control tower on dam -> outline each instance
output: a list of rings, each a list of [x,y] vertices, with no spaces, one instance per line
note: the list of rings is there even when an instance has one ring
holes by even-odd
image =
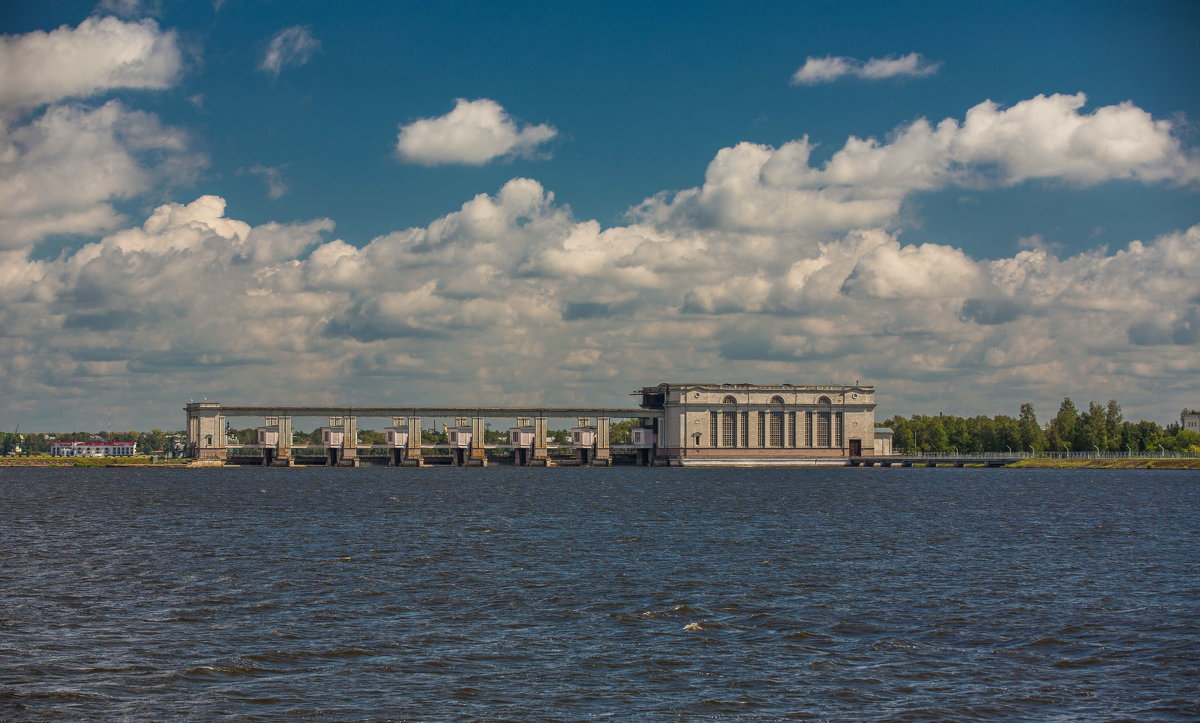
[[[638,390],[638,407],[502,407],[229,405],[213,402],[192,402],[185,406],[189,454],[195,459],[228,461],[257,454],[265,465],[290,466],[297,463],[357,466],[367,458],[398,466],[423,466],[429,450],[464,466],[485,466],[500,451],[515,464],[533,466],[553,465],[548,425],[550,419],[577,418],[570,442],[575,463],[597,466],[611,465],[616,449],[638,464],[672,466],[762,466],[823,464],[838,465],[875,453],[874,386],[769,384],[663,383]],[[295,445],[291,420],[298,417],[328,418],[328,425],[320,428],[319,444]],[[261,418],[256,445],[240,445],[228,438],[229,418]],[[358,442],[359,421],[365,419],[385,419],[386,445],[366,445]],[[422,420],[454,419],[454,426],[446,425],[447,442],[432,444],[422,438]],[[628,444],[611,444],[610,422],[635,419]],[[508,420],[508,443],[486,443],[489,420]]]

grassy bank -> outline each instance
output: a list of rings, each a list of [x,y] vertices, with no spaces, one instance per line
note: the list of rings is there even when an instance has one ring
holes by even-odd
[[[65,457],[36,456],[32,457],[14,457],[0,458],[0,467],[76,467],[151,466],[184,466],[188,460],[178,459],[157,460],[148,456],[118,457],[81,457],[77,458]]]
[[[1007,466],[1021,468],[1090,469],[1189,469],[1200,470],[1200,458],[1172,458],[1154,459],[1132,458],[1104,459],[1068,459],[1037,458],[1024,460]]]

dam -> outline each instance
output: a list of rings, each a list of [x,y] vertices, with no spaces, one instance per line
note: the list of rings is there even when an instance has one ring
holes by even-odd
[[[550,419],[576,418],[568,447],[572,464],[610,466],[616,457],[640,465],[689,466],[845,465],[889,450],[877,450],[874,419],[875,387],[859,385],[663,383],[634,392],[641,402],[637,407],[545,406],[541,407],[229,405],[213,402],[191,402],[185,407],[188,453],[195,460],[229,461],[255,459],[266,465],[325,464],[333,466],[358,466],[368,460],[396,466],[423,466],[431,452],[460,466],[485,466],[501,454],[514,465],[550,466],[563,456],[552,457],[548,425]],[[294,445],[292,419],[306,417],[327,418],[319,445]],[[227,437],[229,418],[261,418],[256,445],[238,445]],[[359,421],[366,419],[384,420],[387,444],[363,445],[358,440]],[[445,443],[432,444],[425,439],[423,421],[452,418]],[[610,422],[634,419],[628,443],[611,444]],[[486,443],[491,419],[508,421],[508,443]]]

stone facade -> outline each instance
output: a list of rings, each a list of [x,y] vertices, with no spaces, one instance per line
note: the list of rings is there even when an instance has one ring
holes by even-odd
[[[187,433],[189,456],[199,459],[226,459],[227,443],[225,419],[220,404],[211,402],[192,402],[187,405]]]
[[[618,446],[622,462],[644,465],[765,465],[846,464],[850,459],[881,454],[888,444],[879,444],[875,429],[875,387],[857,385],[663,384],[641,389],[641,407],[353,407],[227,407],[206,400],[186,405],[189,455],[197,459],[227,459],[226,417],[263,416],[259,444],[266,464],[292,464],[292,416],[329,416],[319,446],[325,447],[329,465],[358,466],[358,417],[391,419],[387,444],[405,451],[389,453],[394,464],[421,464],[421,418],[455,418],[453,446],[455,464],[486,466],[488,457],[484,444],[487,418],[516,418],[513,459],[518,464],[546,466],[552,464],[547,443],[547,420],[572,416],[581,420],[573,435],[579,464],[607,465],[615,461],[610,437],[610,419],[637,419],[629,440]]]
[[[757,461],[842,460],[850,456],[875,454],[874,386],[840,385],[682,384],[666,383],[641,389],[643,409],[663,411],[663,416],[656,420],[656,458],[669,463],[716,461],[751,464]]]

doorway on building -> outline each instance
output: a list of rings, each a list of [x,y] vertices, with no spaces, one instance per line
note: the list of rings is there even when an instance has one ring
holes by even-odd
[[[862,456],[862,439],[849,439],[849,456]]]

